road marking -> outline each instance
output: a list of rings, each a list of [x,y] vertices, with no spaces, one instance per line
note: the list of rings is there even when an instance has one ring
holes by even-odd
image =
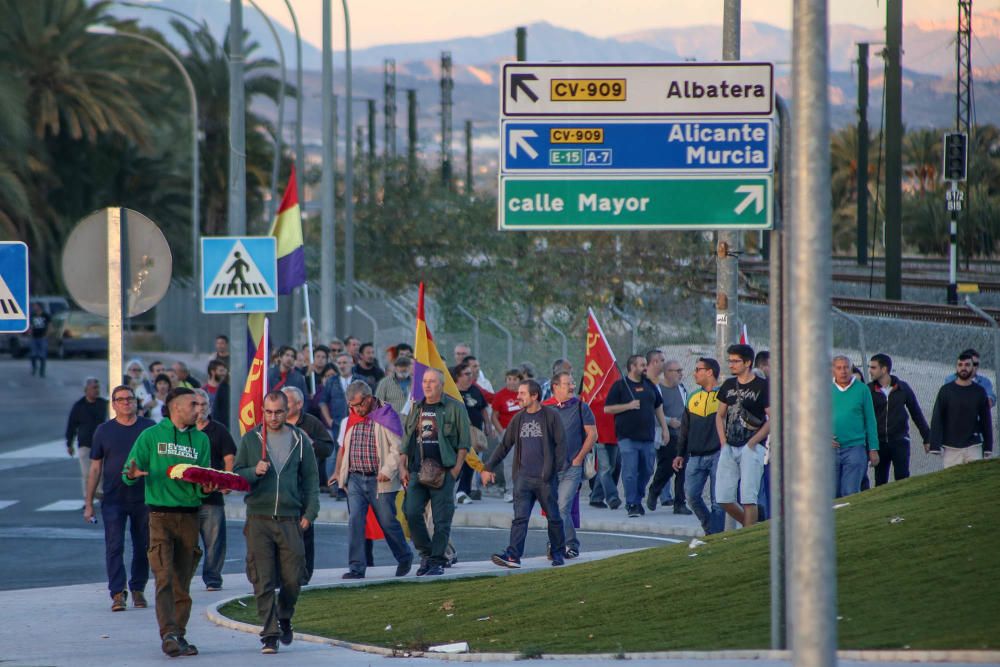
[[[82,511],[83,507],[83,500],[60,500],[39,508],[35,511],[44,512],[79,511]]]
[[[0,453],[0,459],[34,459],[57,458],[69,458],[66,447],[65,440],[53,440],[47,442],[7,452]]]
[[[4,509],[18,503],[18,500],[0,500],[0,510]]]
[[[609,532],[591,531],[577,530],[578,533],[583,533],[593,535],[640,539],[672,543],[682,543],[687,542],[687,540],[664,537],[645,535]]]
[[[101,527],[79,528],[66,528],[21,526],[23,527],[10,527],[0,528],[0,539],[59,539],[82,540],[104,540],[104,531]]]

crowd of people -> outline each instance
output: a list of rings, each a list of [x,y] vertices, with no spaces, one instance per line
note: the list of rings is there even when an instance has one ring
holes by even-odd
[[[228,339],[219,335],[202,384],[183,363],[129,361],[122,383],[111,391],[112,420],[97,378],[86,379],[83,396],[72,408],[66,430],[67,451],[79,450],[86,520],[93,521],[98,498],[105,531],[108,586],[114,611],[147,606],[144,591],[152,569],[162,652],[170,656],[195,655],[198,649],[186,640],[191,581],[203,557],[202,578],[206,590],[221,590],[226,548],[225,489],[169,478],[169,467],[184,463],[234,473],[246,480],[246,572],[254,591],[264,654],[292,641],[291,621],[301,586],[310,582],[314,561],[314,526],[321,492],[346,501],[348,514],[347,579],[362,579],[373,562],[372,540],[384,539],[396,563],[395,575],[437,576],[459,560],[450,531],[456,505],[476,502],[491,484],[513,508],[509,542],[491,558],[499,567],[520,568],[530,518],[536,502],[547,516],[547,556],[556,567],[581,554],[579,503],[582,495],[593,509],[623,510],[634,520],[660,508],[695,516],[707,535],[724,531],[726,514],[744,527],[768,517],[769,355],[741,344],[728,347],[725,377],[718,360],[701,356],[694,364],[692,386],[684,384],[684,364],[656,349],[627,358],[623,376],[611,387],[600,411],[614,419],[614,438],[599,439],[596,413],[577,394],[571,363],[557,359],[548,378],[537,378],[530,363],[505,371],[501,388],[495,391],[468,345],[457,345],[449,372],[459,397],[449,396],[445,372],[425,366],[415,402],[413,347],[403,343],[387,349],[384,371],[372,344],[350,337],[306,350],[281,345],[271,355],[262,424],[236,442],[228,430]],[[831,362],[832,446],[831,469],[837,497],[866,489],[870,467],[877,486],[909,477],[911,419],[929,453],[941,453],[945,468],[992,455],[993,386],[978,370],[978,353],[966,349],[938,393],[929,425],[912,389],[893,372],[892,359],[882,352],[869,359],[868,378],[843,355]],[[126,530],[133,545],[129,570],[124,563]]]

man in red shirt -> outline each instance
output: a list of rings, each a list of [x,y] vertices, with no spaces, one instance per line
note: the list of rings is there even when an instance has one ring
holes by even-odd
[[[502,439],[504,431],[516,413],[522,409],[517,397],[518,386],[523,378],[519,369],[511,369],[505,373],[505,387],[493,395],[490,405],[492,409],[492,421],[498,438]],[[504,459],[505,502],[513,502],[512,470],[513,458],[508,457]]]

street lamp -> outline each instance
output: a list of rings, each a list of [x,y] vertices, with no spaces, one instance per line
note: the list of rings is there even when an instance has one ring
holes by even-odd
[[[355,243],[354,239],[353,200],[354,191],[353,184],[353,143],[351,134],[353,130],[352,106],[352,62],[350,18],[347,0],[342,0],[345,28],[345,55],[346,73],[345,90],[347,102],[346,107],[346,126],[345,157],[346,161],[345,176],[345,313],[347,321],[347,332],[352,329],[354,301],[355,265]]]
[[[296,106],[296,152],[295,161],[297,175],[298,200],[304,211],[305,203],[303,195],[303,186],[305,175],[302,133],[303,103],[302,44],[299,26],[296,14],[291,4],[291,0],[285,0],[285,4],[292,19],[296,40],[297,78],[296,80],[298,95]]]
[[[199,188],[200,183],[199,166],[198,123],[198,106],[196,92],[190,76],[181,62],[171,50],[155,40],[140,34],[120,31],[108,26],[91,26],[87,28],[87,33],[132,39],[143,42],[154,47],[166,55],[181,74],[187,88],[190,99],[191,117],[191,145],[192,161],[191,194],[192,223],[191,230],[192,258],[192,284],[197,286],[198,270],[198,245],[200,229],[200,211]]]
[[[286,67],[284,49],[273,23],[266,13],[262,10],[255,0],[249,0],[250,4],[255,8],[266,23],[275,41],[279,55],[281,70],[281,78],[279,86],[278,109],[277,130],[275,136],[274,154],[272,162],[271,187],[271,194],[269,208],[268,225],[274,217],[278,205],[277,196],[277,187],[278,173],[282,148],[282,136],[284,120],[284,110]]]

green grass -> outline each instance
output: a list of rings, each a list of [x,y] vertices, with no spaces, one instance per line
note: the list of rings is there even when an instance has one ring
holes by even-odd
[[[304,593],[295,612],[295,627],[299,631],[392,648],[418,649],[435,644],[467,640],[474,651],[510,651],[524,654],[767,648],[769,644],[768,525],[762,524],[751,529],[709,537],[694,558],[686,545],[673,545],[561,569],[513,576],[427,583],[392,583],[359,588],[315,590]],[[993,572],[1000,549],[1000,460],[963,466],[885,486],[850,498],[850,506],[835,511],[838,555],[839,643],[843,649],[1000,649],[1000,581]],[[221,611],[232,618],[256,624],[251,602],[250,610],[231,603]],[[889,523],[897,515],[905,521]]]

